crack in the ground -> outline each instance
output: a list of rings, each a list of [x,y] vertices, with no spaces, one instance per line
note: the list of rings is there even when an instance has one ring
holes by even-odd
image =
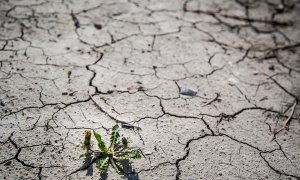
[[[46,120],[46,131],[51,120],[58,127],[51,127],[56,134],[63,135],[54,129],[60,127],[64,128],[68,131],[65,141],[71,129],[95,129],[82,127],[66,127],[55,122],[55,115],[69,106],[91,101],[102,113],[114,122],[119,123],[125,128],[134,129],[144,145],[144,140],[139,128],[133,125],[147,119],[156,120],[156,125],[158,129],[158,119],[166,115],[182,119],[192,118],[203,122],[210,133],[188,140],[185,145],[185,154],[173,162],[165,161],[149,168],[126,174],[138,174],[145,171],[150,172],[162,166],[170,165],[176,167],[176,179],[180,179],[181,171],[180,163],[188,158],[190,151],[190,143],[210,136],[219,137],[224,136],[237,143],[245,145],[257,151],[268,167],[278,174],[300,179],[298,176],[288,174],[273,167],[263,155],[277,150],[283,153],[284,157],[291,161],[283,150],[281,145],[275,140],[280,149],[265,151],[253,145],[224,134],[214,131],[204,117],[220,118],[219,123],[223,119],[230,120],[247,111],[261,111],[271,113],[281,118],[286,117],[285,113],[290,107],[283,112],[269,108],[260,107],[253,103],[247,94],[239,86],[234,85],[241,95],[253,106],[249,107],[244,107],[230,114],[223,112],[219,114],[214,114],[207,112],[201,113],[197,116],[189,116],[168,112],[162,102],[182,98],[180,94],[182,90],[177,81],[187,81],[192,78],[207,78],[219,71],[223,72],[231,67],[224,66],[212,67],[212,61],[216,54],[227,55],[227,52],[240,52],[245,54],[235,62],[235,66],[241,66],[248,60],[270,60],[274,58],[276,63],[288,70],[291,77],[292,71],[299,74],[300,70],[286,62],[278,55],[278,51],[295,51],[300,46],[300,42],[294,42],[289,34],[282,28],[290,28],[296,23],[292,20],[281,20],[280,15],[294,11],[294,6],[283,0],[278,3],[264,2],[270,9],[270,18],[260,18],[251,16],[254,2],[235,0],[234,2],[242,7],[243,15],[236,15],[222,8],[214,10],[208,9],[189,9],[188,4],[192,1],[186,0],[179,8],[174,10],[166,8],[151,7],[151,2],[143,3],[129,1],[123,4],[125,9],[127,3],[144,12],[128,13],[119,8],[120,12],[112,14],[107,14],[102,17],[104,23],[97,27],[110,35],[110,41],[99,45],[91,43],[80,34],[80,30],[93,23],[84,21],[92,19],[88,13],[102,10],[103,6],[107,7],[117,5],[118,3],[91,5],[81,7],[75,10],[71,7],[75,5],[64,1],[60,2],[68,10],[64,12],[39,12],[37,8],[55,4],[48,1],[24,5],[20,5],[7,1],[8,8],[2,11],[5,18],[1,23],[0,28],[8,31],[13,30],[7,24],[15,24],[17,30],[13,36],[0,35],[0,53],[12,53],[18,58],[18,54],[25,53],[18,60],[6,59],[0,61],[1,73],[6,75],[0,80],[8,80],[15,74],[25,79],[30,78],[42,81],[51,80],[56,87],[55,79],[44,77],[32,77],[22,73],[15,73],[4,68],[9,62],[23,63],[27,65],[46,66],[54,69],[58,68],[77,67],[83,68],[92,73],[92,77],[88,79],[88,85],[96,90],[88,96],[68,103],[61,102],[49,103],[41,97],[46,95],[42,86],[38,93],[38,100],[41,105],[22,107],[10,112],[0,116],[2,121],[6,118],[24,111],[34,109],[42,109],[53,106],[59,108],[51,114],[51,118]],[[116,71],[117,73],[137,77],[155,76],[157,80],[163,79],[174,82],[178,92],[174,98],[165,98],[150,94],[148,90],[142,88],[138,90],[147,96],[157,98],[162,112],[155,117],[141,117],[137,120],[128,123],[115,117],[98,104],[93,98],[98,95],[104,95],[128,93],[134,95],[129,91],[113,91],[101,92],[99,87],[94,84],[98,77],[97,70],[93,69],[93,65],[107,68],[110,72],[115,70],[102,64],[103,54],[110,56],[108,48],[115,48],[127,40],[131,45],[130,57],[125,57],[125,66],[127,60],[133,57],[133,53],[141,51],[133,48],[131,37],[149,37],[153,38],[149,44],[149,53],[155,51],[161,58],[163,49],[160,38],[166,36],[179,38],[180,34],[184,34],[185,28],[202,32],[209,37],[205,42],[222,49],[222,52],[209,53],[208,63],[212,70],[206,74],[190,73],[186,65],[189,61],[182,63],[174,62],[168,65],[138,66],[151,69],[151,73],[144,74]],[[67,21],[71,20],[72,31],[75,35],[81,46],[91,48],[98,56],[95,62],[83,66],[71,65],[61,65],[49,62],[50,55],[44,46],[38,47],[31,35],[36,29],[41,30],[45,36],[50,36],[49,42],[56,42],[60,39],[59,30],[54,27],[47,27],[43,23],[59,24],[59,22],[50,18],[58,15],[63,15],[69,17],[62,20],[61,24],[70,25]],[[230,32],[243,41],[243,45],[237,45],[224,41],[213,32],[207,31],[205,26],[200,28],[198,24],[206,24],[205,20],[188,20],[183,16],[192,14],[197,15],[207,15],[214,20],[206,25],[218,25],[222,30],[217,33]],[[13,132],[6,141],[0,142],[0,144],[10,143],[17,151],[14,157],[0,163],[0,165],[12,160],[16,160],[24,167],[37,169],[37,179],[44,179],[42,172],[44,168],[60,167],[62,166],[49,166],[41,167],[29,164],[18,158],[23,148],[46,145],[40,144],[20,147],[12,140]],[[272,35],[272,40],[275,46],[264,45],[243,37],[245,29],[251,31],[257,35]],[[182,66],[188,74],[181,78],[162,78],[159,73],[174,65]],[[115,32],[109,23],[105,22],[107,17],[109,22],[122,23],[126,25],[133,25],[138,28],[138,33],[129,34]],[[31,48],[39,49],[46,58],[46,64],[31,61],[27,51]],[[281,84],[274,76],[265,75],[279,88],[294,99],[298,104],[299,97]],[[31,131],[36,128],[41,116],[40,115],[34,123],[26,129],[17,123],[18,131]],[[160,27],[160,23],[167,23],[173,21],[180,24],[170,29]],[[245,85],[257,87],[255,96],[260,86],[268,82],[253,83],[241,80]],[[145,32],[142,25],[158,28],[158,32]],[[74,72],[68,70],[68,84],[72,84]],[[91,164],[71,172],[70,176],[88,168]],[[18,8],[24,8],[27,12],[23,16],[18,14]],[[142,20],[134,16],[138,15],[145,13],[148,19]],[[218,100],[218,95],[216,98],[208,99],[207,106]],[[261,57],[252,56],[252,53],[264,53]],[[272,124],[265,122],[272,132]],[[1,87],[0,88],[4,93],[11,93]],[[179,134],[168,132],[177,136],[179,145]],[[70,115],[66,113],[70,120],[74,121]],[[111,106],[113,111],[118,114],[115,108]],[[102,128],[108,132],[109,129],[102,126]],[[261,23],[267,28],[260,28]],[[57,34],[57,39],[51,38]],[[107,25],[108,29],[101,28]],[[23,44],[19,48],[18,43]],[[62,149],[66,148],[62,143]],[[284,39],[281,43],[280,37]],[[241,25],[237,23],[246,23]]]

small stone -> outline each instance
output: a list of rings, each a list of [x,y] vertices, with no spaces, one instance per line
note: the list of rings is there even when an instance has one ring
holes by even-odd
[[[4,166],[8,166],[11,165],[11,161],[7,161],[4,165]]]
[[[190,89],[186,89],[184,90],[183,90],[179,93],[182,95],[189,96],[193,96],[191,97],[196,96],[197,92]]]
[[[228,84],[231,86],[233,86],[239,83],[239,80],[238,79],[234,77],[230,77],[228,80]]]
[[[123,13],[115,13],[113,14],[111,15],[113,16],[119,16]]]
[[[5,106],[4,102],[0,99],[0,106],[4,107]]]
[[[151,151],[147,151],[143,154],[147,155],[151,155],[153,153]]]
[[[94,26],[96,29],[101,30],[102,29],[102,25],[97,23],[95,23]]]
[[[115,91],[112,90],[109,90],[108,89],[107,94],[111,94]]]
[[[284,8],[283,4],[278,4],[280,5],[277,5],[276,9],[277,13],[283,13],[284,12]]]

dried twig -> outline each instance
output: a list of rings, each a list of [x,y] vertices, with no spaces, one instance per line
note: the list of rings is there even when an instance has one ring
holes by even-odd
[[[285,45],[281,45],[273,47],[269,47],[265,48],[266,53],[264,55],[256,57],[259,60],[263,60],[273,58],[275,57],[274,51],[275,52],[279,50],[285,50],[290,48],[294,48],[300,46],[300,45],[299,41],[298,43]],[[254,49],[254,47],[251,48]]]
[[[213,98],[213,99],[206,103],[202,105],[202,107],[206,106],[212,103],[217,100],[220,95],[218,94],[220,93],[216,93],[216,97]]]
[[[275,134],[276,134],[287,128],[290,122],[291,121],[294,114],[297,103],[297,101],[293,104],[292,109],[292,110],[290,114],[286,120],[285,121],[282,127],[281,128],[276,130]]]

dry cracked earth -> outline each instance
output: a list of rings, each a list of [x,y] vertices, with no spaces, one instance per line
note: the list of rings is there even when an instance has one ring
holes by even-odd
[[[299,105],[300,91],[300,2],[295,0],[171,0],[0,0],[0,179],[158,179],[295,179],[300,179],[300,109]],[[122,135],[129,137],[132,146],[140,148],[144,156],[124,166],[126,173],[120,176],[111,167],[105,174],[100,174],[93,163],[87,162],[78,156],[84,153],[82,146],[85,129],[96,130],[108,141],[111,127],[116,124],[120,124]]]

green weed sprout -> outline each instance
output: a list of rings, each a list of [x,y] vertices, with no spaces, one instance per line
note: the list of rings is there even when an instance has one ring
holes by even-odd
[[[120,138],[119,130],[119,126],[115,124],[112,128],[112,129],[110,137],[110,145],[106,146],[104,141],[102,139],[101,135],[93,131],[95,139],[97,140],[99,151],[93,151],[91,148],[91,140],[90,142],[91,131],[85,131],[84,147],[87,149],[87,153],[91,153],[95,155],[94,158],[97,159],[96,164],[97,162],[96,167],[98,168],[100,173],[102,173],[106,171],[109,165],[110,164],[118,173],[122,173],[124,172],[120,165],[120,161],[123,160],[136,159],[140,159],[141,157],[141,153],[139,149],[133,148],[131,148],[127,145],[129,144],[128,139],[124,137]]]

